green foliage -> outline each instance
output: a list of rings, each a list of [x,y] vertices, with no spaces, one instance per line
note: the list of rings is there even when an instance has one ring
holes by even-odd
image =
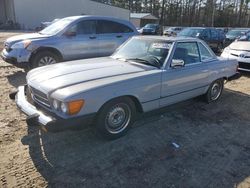
[[[164,25],[168,25],[197,26],[205,26],[228,27],[247,27],[250,25],[249,21],[250,16],[250,12],[249,8],[250,4],[250,0],[96,0],[96,1],[128,9],[132,12],[152,13],[156,17],[160,18],[160,22]]]

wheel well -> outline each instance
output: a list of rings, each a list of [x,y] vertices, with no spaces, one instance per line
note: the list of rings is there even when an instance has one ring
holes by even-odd
[[[56,49],[51,47],[39,47],[39,48],[35,50],[32,54],[30,58],[30,60],[38,53],[46,51],[49,51],[57,55],[58,56],[60,61],[64,60],[63,59],[63,57],[59,50]]]
[[[127,97],[131,99],[132,99],[132,100],[134,103],[138,112],[143,112],[143,109],[141,104],[138,99],[139,98],[134,97],[136,96],[132,96],[128,95],[130,96],[124,96]]]
[[[222,78],[224,81],[228,81],[228,77],[224,77]]]
[[[121,96],[114,98],[113,98],[103,104],[102,107],[97,111],[99,112],[103,107],[103,106],[113,100],[123,98],[128,98],[132,100],[132,101],[135,105],[137,112],[143,112],[143,109],[141,104],[138,99],[139,98],[134,97],[136,96],[128,95],[123,95],[125,96]]]

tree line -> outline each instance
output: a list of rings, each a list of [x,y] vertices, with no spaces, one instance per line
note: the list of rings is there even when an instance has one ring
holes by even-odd
[[[127,9],[128,9],[133,13],[150,13],[155,16],[159,18],[162,25],[171,26],[203,26],[226,27],[250,27],[250,0],[94,0],[96,1]]]

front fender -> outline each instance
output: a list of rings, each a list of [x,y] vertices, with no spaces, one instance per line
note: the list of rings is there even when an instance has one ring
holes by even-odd
[[[134,78],[125,80],[117,81],[112,83],[107,84],[107,82],[115,78],[102,79],[100,80],[79,84],[61,89],[57,90],[52,94],[52,98],[56,98],[62,101],[69,101],[81,99],[85,99],[85,104],[83,108],[78,115],[82,115],[87,114],[94,113],[98,112],[101,107],[107,102],[115,98],[125,96],[132,96],[138,100],[142,107],[142,111],[149,111],[149,109],[159,108],[157,101],[160,97],[161,81],[161,71],[159,70],[149,75],[143,75],[139,77]],[[143,105],[149,101],[156,101],[148,107],[148,106]]]

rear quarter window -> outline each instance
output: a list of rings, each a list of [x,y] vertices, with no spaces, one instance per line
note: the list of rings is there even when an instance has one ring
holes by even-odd
[[[200,51],[201,61],[205,61],[209,60],[214,59],[214,55],[209,52],[209,51],[202,43],[198,42],[198,46]]]
[[[102,20],[98,20],[97,23],[97,33],[100,34],[117,33],[130,33],[134,31],[129,27],[121,23],[113,22],[115,21]]]

